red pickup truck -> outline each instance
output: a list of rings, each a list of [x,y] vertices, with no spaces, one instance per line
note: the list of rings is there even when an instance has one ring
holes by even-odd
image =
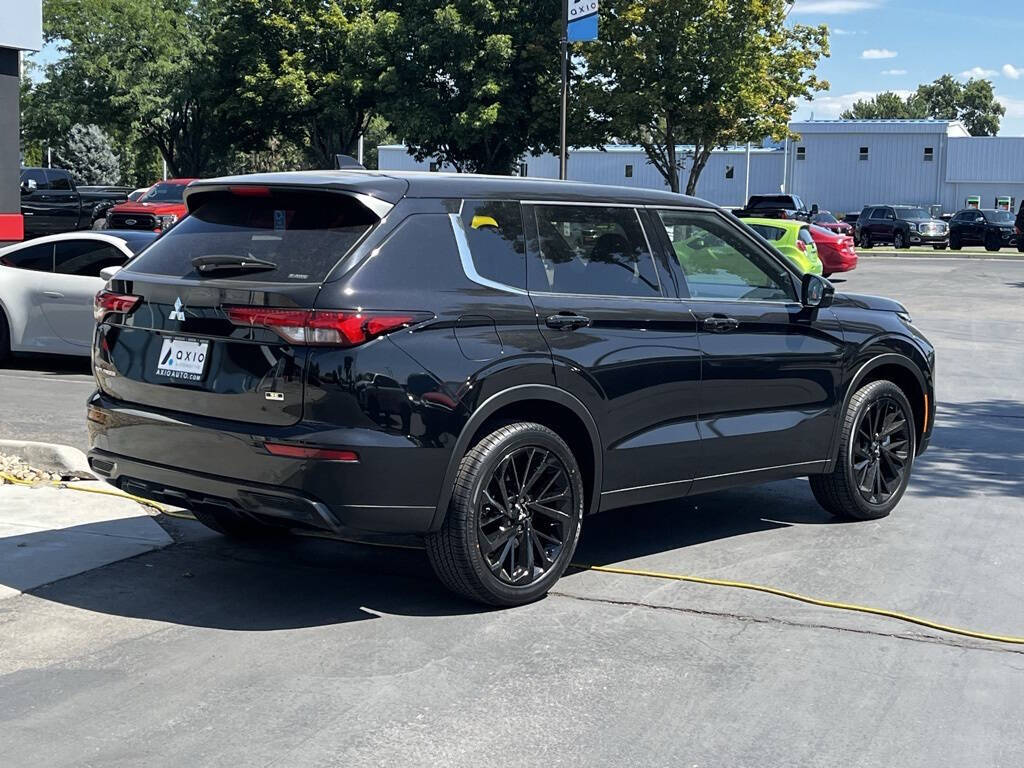
[[[183,200],[183,193],[186,186],[196,179],[187,178],[183,179],[172,179],[156,183],[137,202],[127,202],[114,206],[107,215],[108,228],[119,230],[130,229],[161,232],[169,228],[186,215],[187,210]]]

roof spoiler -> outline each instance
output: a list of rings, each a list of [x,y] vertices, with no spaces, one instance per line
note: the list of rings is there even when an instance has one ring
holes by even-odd
[[[365,170],[365,167],[356,159],[348,155],[342,154],[334,154],[334,161],[335,163],[334,168],[337,170]]]

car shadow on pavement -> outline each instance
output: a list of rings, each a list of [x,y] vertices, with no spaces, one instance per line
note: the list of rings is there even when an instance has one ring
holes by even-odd
[[[89,356],[52,355],[20,354],[7,362],[7,368],[14,368],[25,371],[33,371],[48,375],[80,374],[91,375],[91,362]]]
[[[170,521],[177,544],[37,588],[30,593],[39,598],[95,612],[175,624],[242,631],[264,631],[331,625],[373,619],[386,614],[432,617],[478,613],[488,609],[453,596],[434,578],[424,551],[291,535],[260,543],[241,543],[221,538],[192,521]],[[587,516],[574,561],[596,565],[619,563],[654,554],[685,550],[701,543],[784,529],[792,525],[839,525],[816,504],[805,481],[791,480]],[[914,496],[1024,495],[1024,405],[1015,401],[997,400],[941,405],[931,448],[917,461],[911,491]],[[46,533],[25,535],[28,547]]]
[[[176,624],[241,631],[267,631],[339,624],[376,618],[381,614],[428,617],[480,613],[490,610],[449,593],[435,578],[423,550],[288,535],[269,542],[237,542],[215,535],[193,521],[166,521],[179,542],[164,549],[108,565],[34,589],[32,596],[98,613]],[[829,516],[816,506],[804,483],[793,481],[588,516],[576,560],[595,564],[617,562],[683,548],[702,542],[781,528],[793,523],[831,523]],[[44,537],[42,532],[25,536],[25,546],[34,546],[33,537]],[[75,534],[90,534],[89,524],[71,530]],[[117,535],[106,522],[103,534]]]
[[[964,403],[940,403],[930,447],[916,461],[911,489],[913,493],[935,496],[960,498],[981,493],[991,495],[1024,496],[1024,403],[1011,400],[988,400]]]

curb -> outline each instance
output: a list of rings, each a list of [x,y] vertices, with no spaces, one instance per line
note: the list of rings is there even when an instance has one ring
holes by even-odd
[[[86,455],[79,449],[69,446],[49,443],[14,440],[0,440],[0,452],[16,454],[34,467],[45,471],[63,475],[75,475],[80,477],[95,478],[89,467]]]

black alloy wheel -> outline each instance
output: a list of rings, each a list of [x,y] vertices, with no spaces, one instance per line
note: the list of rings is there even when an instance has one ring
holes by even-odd
[[[901,231],[897,231],[894,236],[894,247],[897,249],[904,249],[908,247],[907,245],[906,236]]]
[[[866,232],[862,232],[860,238],[860,247],[864,249],[871,249],[873,244],[871,238],[870,234]]]
[[[903,484],[909,464],[909,452],[911,444],[910,425],[899,404],[890,396],[873,401],[862,413],[853,444],[853,468],[859,493],[869,504],[878,505],[885,504]]]
[[[513,586],[527,586],[536,582],[559,559],[570,531],[575,499],[566,467],[554,453],[542,447],[528,446],[511,451],[494,469],[480,496],[477,529],[479,547],[489,569],[500,581]]]
[[[851,398],[841,427],[839,452],[831,473],[811,475],[809,481],[814,496],[821,506],[837,517],[854,520],[870,520],[885,517],[898,504],[909,483],[916,446],[917,433],[914,424],[913,411],[905,394],[893,381],[879,380],[862,386]]]
[[[473,445],[461,459],[451,499],[441,530],[426,536],[426,552],[437,575],[448,588],[474,601],[497,606],[521,605],[543,597],[568,567],[579,537],[584,504],[582,475],[572,450],[558,434],[542,424],[523,422],[499,427]]]

